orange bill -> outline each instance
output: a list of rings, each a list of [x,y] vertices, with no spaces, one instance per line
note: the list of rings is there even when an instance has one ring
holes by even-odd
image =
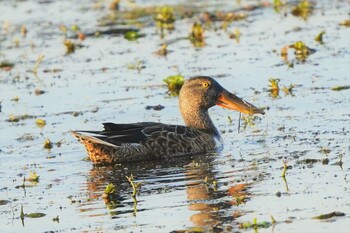
[[[216,102],[216,105],[229,109],[238,111],[245,114],[260,114],[264,115],[265,113],[262,109],[258,108],[252,104],[244,100],[229,92],[225,90],[223,90],[219,95]]]

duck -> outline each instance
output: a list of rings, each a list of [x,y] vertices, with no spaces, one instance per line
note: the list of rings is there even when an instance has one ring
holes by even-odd
[[[263,109],[257,107],[223,88],[215,79],[207,76],[196,76],[186,80],[180,90],[179,95],[179,108],[185,125],[181,125],[167,124],[155,122],[143,122],[122,124],[109,122],[103,123],[104,129],[101,131],[96,131],[76,130],[71,132],[85,147],[92,163],[97,164],[104,164],[134,162],[148,160],[159,160],[182,156],[188,156],[215,151],[222,147],[222,142],[220,134],[210,117],[208,111],[211,107],[218,106],[232,110],[238,111],[244,114],[258,114],[265,115]]]

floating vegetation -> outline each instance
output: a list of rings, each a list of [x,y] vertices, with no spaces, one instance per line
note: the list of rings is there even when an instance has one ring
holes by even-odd
[[[341,217],[345,216],[345,213],[336,211],[326,214],[319,215],[312,218],[313,219],[317,219],[321,220],[328,219],[335,217]]]
[[[17,102],[19,101],[19,98],[20,97],[16,96],[10,99],[12,100],[10,101]]]
[[[124,38],[128,40],[129,41],[135,41],[140,38],[144,36],[144,35],[141,34],[137,31],[129,31],[124,34]]]
[[[170,76],[166,78],[163,80],[167,85],[169,94],[172,96],[177,96],[179,94],[180,90],[184,83],[184,77],[181,75],[176,75],[174,76]]]
[[[59,223],[59,215],[58,215],[51,220],[58,223]]]
[[[3,69],[5,71],[9,71],[14,67],[14,63],[12,63],[8,61],[4,60],[5,61],[1,61],[0,64],[0,69]]]
[[[36,60],[36,62],[33,69],[33,73],[36,75],[37,75],[37,71],[39,67],[39,66],[42,62],[44,58],[44,55],[42,54],[40,54]]]
[[[109,5],[109,9],[112,10],[117,10],[115,11],[119,10],[119,8],[120,0],[112,0]]]
[[[23,37],[26,37],[27,31],[27,29],[25,25],[23,24],[21,27],[20,31]]]
[[[28,177],[26,180],[27,181],[36,183],[39,182],[39,177],[41,176],[37,175],[38,174],[34,171],[31,171],[29,175],[29,179]]]
[[[134,182],[134,178],[132,174],[130,176],[126,176],[127,179],[131,185],[133,189],[132,197],[134,197],[135,198],[138,194],[141,187],[141,183],[138,183]]]
[[[72,40],[66,39],[65,38],[64,42],[63,42],[66,47],[66,51],[65,54],[70,54],[75,52],[76,47],[75,43]]]
[[[238,44],[240,42],[240,38],[241,34],[239,29],[237,28],[236,27],[235,31],[229,34],[229,38],[231,39],[235,39]]]
[[[30,119],[34,118],[34,117],[27,114],[21,115],[15,115],[11,114],[8,119],[7,121],[9,122],[13,122],[14,123],[18,122],[22,120]]]
[[[273,7],[275,11],[275,12],[279,13],[281,9],[285,4],[285,3],[280,0],[274,0],[273,3]]]
[[[270,96],[274,99],[278,97],[279,95],[280,88],[279,85],[280,79],[272,78],[270,78],[269,81],[269,86],[268,91],[270,92]]]
[[[282,175],[280,175],[284,178],[286,175],[286,173],[288,169],[287,161],[285,159],[283,162],[283,168]]]
[[[205,44],[204,39],[204,29],[201,24],[196,22],[197,23],[194,23],[191,29],[191,34],[190,32],[189,38],[192,43],[194,47],[204,47]]]
[[[37,127],[42,128],[46,125],[46,121],[42,119],[39,118],[38,120],[37,118],[35,122]]]
[[[236,13],[230,12],[226,14],[221,27],[224,31],[227,31],[227,29],[232,22],[245,19],[247,16],[246,14],[240,13]]]
[[[303,18],[304,20],[308,20],[307,19],[312,12],[313,8],[313,4],[307,0],[301,0],[298,5],[292,8],[292,12],[291,10],[292,15]]]
[[[43,147],[44,149],[48,149],[49,150],[53,148],[53,144],[49,138],[46,138],[45,142],[44,140],[44,146]]]
[[[342,26],[350,27],[350,19],[346,20],[345,20],[340,23],[338,24]]]
[[[129,63],[127,66],[128,69],[131,70],[137,70],[139,74],[141,71],[141,70],[145,68],[144,62],[142,60],[138,60],[134,63]]]
[[[269,228],[272,224],[272,223],[265,221],[259,223],[257,222],[257,218],[255,218],[254,217],[253,222],[251,222],[241,223],[239,228],[242,229],[249,229],[251,228],[256,230],[260,228]]]
[[[295,87],[295,84],[291,84],[287,87],[288,86],[282,86],[282,90],[285,94],[287,97],[287,95],[294,96],[293,91]]]
[[[350,89],[350,86],[349,85],[345,85],[343,86],[335,86],[330,89],[333,91],[339,91],[346,90]]]
[[[166,56],[168,52],[167,49],[167,44],[165,43],[164,42],[160,49],[155,52],[155,54],[159,55],[160,56]]]
[[[246,204],[249,199],[249,197],[245,195],[234,195],[233,198],[234,198],[233,203],[233,205],[238,206],[243,205],[241,204]]]
[[[33,213],[25,214],[23,210],[23,205],[21,205],[21,207],[20,218],[23,222],[24,218],[40,218],[46,216],[46,214],[38,212]]]
[[[106,203],[109,203],[110,201],[110,197],[114,194],[116,193],[116,189],[113,183],[109,183],[105,188],[103,195],[102,193],[102,198],[104,198]]]
[[[156,14],[154,18],[156,26],[160,29],[162,38],[164,35],[164,31],[171,31],[175,29],[175,22],[174,13],[173,15],[174,10],[172,7],[164,6],[163,7],[157,8]]]
[[[323,37],[325,33],[325,31],[321,31],[315,38],[315,41],[321,44],[324,44],[323,39]]]
[[[259,120],[259,117],[252,115],[243,115],[241,116],[243,123],[243,128],[245,131],[248,126],[250,127],[254,127],[255,126],[255,122],[258,118]]]
[[[289,48],[293,48],[295,50],[294,53],[297,59],[300,60],[304,61],[309,55],[315,53],[316,50],[313,49],[308,47],[305,43],[301,41],[298,41],[291,45],[289,45]]]

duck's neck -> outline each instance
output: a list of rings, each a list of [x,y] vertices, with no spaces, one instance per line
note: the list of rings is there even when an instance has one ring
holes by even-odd
[[[208,109],[202,109],[198,108],[190,111],[188,109],[184,111],[183,106],[182,108],[180,104],[180,108],[182,115],[182,116],[185,122],[186,126],[193,128],[198,129],[207,133],[212,134],[219,139],[220,137],[219,133],[212,121],[208,113]]]

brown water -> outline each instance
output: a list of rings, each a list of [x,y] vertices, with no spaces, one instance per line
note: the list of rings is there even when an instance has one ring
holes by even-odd
[[[350,157],[350,90],[333,91],[333,87],[350,85],[350,28],[339,24],[349,18],[350,1],[317,1],[313,11],[306,20],[289,13],[293,6],[289,6],[276,13],[271,5],[263,5],[244,0],[215,2],[194,1],[190,4],[152,1],[136,2],[136,7],[152,7],[166,4],[175,5],[177,18],[174,31],[162,40],[153,23],[153,14],[135,18],[144,25],[138,29],[145,36],[135,41],[127,41],[122,34],[107,33],[113,28],[135,28],[135,20],[125,21],[125,15],[106,27],[106,16],[113,14],[106,1],[0,1],[0,62],[7,60],[15,65],[13,69],[0,69],[0,232],[108,232],[112,231],[131,232],[211,231],[216,232],[349,232],[350,226]],[[87,160],[84,148],[68,132],[73,129],[102,129],[101,122],[127,122],[150,121],[183,124],[177,105],[177,97],[169,97],[162,80],[168,76],[179,74],[184,76],[207,75],[216,78],[224,87],[260,107],[269,107],[265,116],[255,119],[255,124],[238,132],[238,113],[215,107],[209,112],[221,133],[226,148],[220,153],[168,161],[158,161],[112,166],[94,166]],[[222,21],[213,21],[211,28],[205,31],[205,47],[196,49],[187,38],[193,22],[201,20],[204,10],[211,13],[232,11],[245,14],[248,18],[231,23],[227,30],[231,33],[238,29],[241,35],[238,42],[221,29]],[[301,41],[316,51],[303,61],[296,60],[291,48],[287,58],[294,64],[293,69],[285,64],[280,54],[282,47]],[[74,53],[65,56],[64,35],[59,28],[62,24],[68,28],[67,36],[79,45]],[[252,229],[241,229],[240,224],[254,221],[271,223],[271,215],[277,221],[274,225]],[[143,182],[137,199],[132,199],[132,189],[126,177],[132,174],[137,182]],[[107,183],[113,183],[117,189],[110,202],[106,204],[102,196]],[[280,94],[273,98],[268,91],[270,78],[279,78]],[[84,41],[76,40],[70,27],[75,24],[88,36]],[[168,42],[168,56],[162,57],[154,54],[164,41]],[[312,218],[335,211],[346,215],[322,220]],[[26,181],[23,189],[23,179],[34,171],[39,175],[39,182]],[[22,205],[24,214],[45,213],[44,217],[20,219]],[[130,2],[122,1],[120,12],[130,11],[134,9]],[[37,77],[32,71],[40,54],[45,56],[38,67]],[[294,85],[293,94],[286,95],[282,90],[282,86]],[[313,39],[324,29],[324,44],[320,44]],[[146,106],[159,105],[166,107],[162,111],[146,110]],[[54,143],[51,150],[42,148],[47,137]],[[285,179],[281,178],[283,162],[287,162],[288,168]],[[44,119],[47,123],[42,129],[36,125],[36,119]],[[11,114],[25,118],[15,122],[9,122]],[[21,24],[28,28],[25,37],[21,34]],[[105,32],[98,37],[92,36],[96,31]],[[46,92],[37,96],[38,89]],[[129,69],[139,65],[141,70]],[[191,16],[180,19],[180,14]],[[253,10],[244,6],[257,6]]]

